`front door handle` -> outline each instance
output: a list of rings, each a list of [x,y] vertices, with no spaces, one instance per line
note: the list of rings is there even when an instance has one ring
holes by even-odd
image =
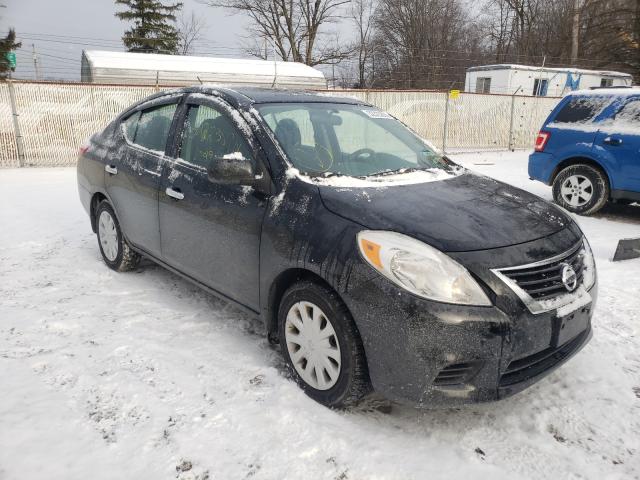
[[[105,165],[105,171],[108,173],[112,175],[116,175],[118,172],[117,167],[116,167],[112,165]]]
[[[184,199],[184,194],[178,190],[175,189],[171,187],[167,187],[165,191],[165,192],[168,196],[173,198],[177,200],[181,200]]]
[[[603,142],[611,146],[618,146],[622,145],[623,141],[621,138],[613,137],[609,136],[604,139]]]

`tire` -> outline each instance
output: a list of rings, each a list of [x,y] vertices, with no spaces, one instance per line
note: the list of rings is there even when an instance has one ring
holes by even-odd
[[[553,197],[556,203],[571,212],[582,215],[590,215],[600,210],[606,203],[610,194],[610,189],[608,181],[604,173],[599,169],[590,165],[584,164],[576,164],[565,168],[558,173],[553,182]]]
[[[100,250],[103,260],[108,267],[116,271],[123,272],[135,269],[140,261],[141,256],[130,248],[123,236],[119,223],[111,205],[104,199],[98,206],[96,210],[96,233]]]
[[[329,288],[310,281],[301,281],[288,289],[283,295],[278,312],[279,338],[281,349],[290,373],[309,397],[330,408],[343,408],[357,404],[371,389],[364,349],[358,332],[349,312],[337,293]],[[298,330],[296,325],[321,327],[315,333],[328,338],[313,341],[314,329],[306,336],[303,329]],[[296,341],[305,342],[305,347],[295,344]],[[314,366],[324,365],[319,373]],[[336,371],[336,364],[339,357],[339,364]],[[301,323],[293,323],[288,317],[293,320]],[[319,319],[313,322],[311,317]],[[326,356],[321,352],[330,352]]]

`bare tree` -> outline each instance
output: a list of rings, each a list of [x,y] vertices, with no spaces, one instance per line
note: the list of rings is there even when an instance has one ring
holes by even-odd
[[[367,76],[366,71],[370,58],[373,52],[373,24],[375,7],[374,0],[352,0],[351,4],[350,15],[352,20],[356,27],[356,41],[355,50],[357,54],[357,63],[358,79],[357,84],[359,88],[364,88]]]
[[[460,0],[379,0],[375,15],[376,43],[376,73],[382,84],[399,88],[449,88],[464,81],[465,64],[460,61],[461,54],[478,42],[470,36],[475,33],[469,26],[467,11]]]
[[[179,38],[178,49],[178,53],[182,55],[188,55],[193,53],[194,45],[196,42],[202,38],[207,27],[205,19],[202,17],[197,17],[192,10],[190,15],[186,16],[184,11],[178,21]]]
[[[253,23],[252,27],[256,37],[267,41],[273,44],[278,56],[284,60],[291,60],[304,63],[312,66],[340,61],[348,56],[348,49],[343,49],[326,42],[322,44],[319,40],[323,32],[321,30],[324,25],[334,22],[338,18],[341,8],[351,0],[202,0],[210,6],[227,8],[236,12],[246,14]],[[255,47],[250,53],[256,54]]]

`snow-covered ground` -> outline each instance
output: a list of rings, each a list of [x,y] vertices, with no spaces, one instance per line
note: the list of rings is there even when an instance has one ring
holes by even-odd
[[[615,479],[640,478],[640,259],[617,263],[610,262],[618,238],[640,237],[640,207],[611,208],[594,218],[577,218],[595,250],[599,269],[600,297],[594,320],[594,337],[590,344],[569,363],[527,391],[498,403],[451,410],[423,411],[393,405],[390,411],[373,401],[349,412],[327,410],[306,397],[285,374],[279,353],[263,339],[261,324],[148,261],[136,273],[116,274],[101,262],[97,244],[77,197],[74,169],[64,169],[0,170],[0,479],[243,479],[431,479],[446,478]],[[550,198],[550,188],[526,179],[526,152],[458,155],[454,157],[471,168]]]

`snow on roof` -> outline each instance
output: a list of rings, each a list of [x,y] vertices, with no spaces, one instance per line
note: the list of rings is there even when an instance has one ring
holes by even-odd
[[[570,92],[570,95],[577,96],[623,96],[636,95],[640,94],[640,86],[631,86],[633,87],[615,88],[603,88],[585,89],[577,90]]]
[[[254,59],[240,59],[205,57],[140,53],[90,50],[84,50],[83,54],[92,68],[130,70],[205,73],[251,75],[274,75],[274,62],[278,76],[314,78],[325,81],[323,73],[307,65],[296,62],[277,62]]]
[[[591,70],[568,67],[561,68],[553,67],[532,66],[515,64],[494,64],[492,65],[488,65],[472,67],[467,69],[468,72],[477,71],[500,70],[510,69],[519,70],[537,71],[566,73],[569,72],[573,74],[578,73],[614,77],[632,78],[632,75],[623,72],[600,70]]]

